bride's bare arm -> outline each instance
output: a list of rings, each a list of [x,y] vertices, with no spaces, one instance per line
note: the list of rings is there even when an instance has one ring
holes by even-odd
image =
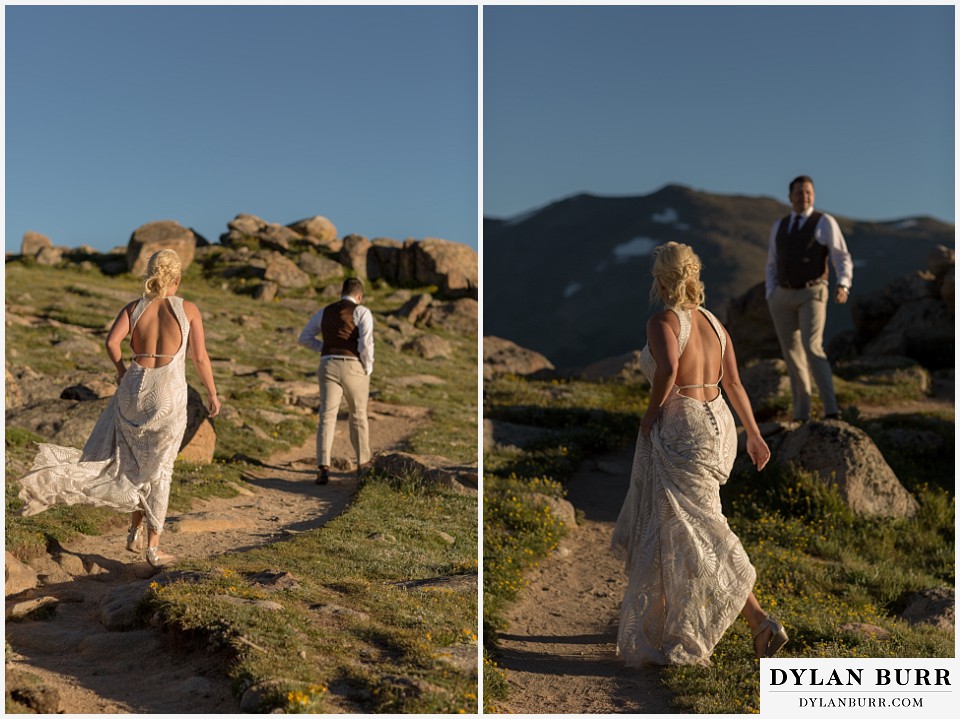
[[[192,360],[205,387],[208,397],[207,405],[210,417],[214,417],[219,413],[221,405],[217,394],[212,371],[212,366],[205,345],[205,340],[201,314],[196,305],[186,300],[183,304],[185,312],[190,324],[190,329],[188,347]]]
[[[647,340],[650,352],[656,364],[656,368],[652,384],[649,403],[641,423],[641,428],[644,434],[649,434],[659,415],[659,411],[676,379],[679,362],[679,347],[677,335],[679,324],[675,329],[673,323],[678,322],[672,312],[660,312],[649,319],[647,326]]]
[[[745,429],[747,438],[747,451],[758,470],[762,470],[770,457],[770,451],[760,434],[759,428],[754,417],[752,407],[748,396],[741,382],[737,365],[735,352],[732,340],[728,332],[724,329],[726,336],[726,350],[723,357],[723,376],[721,383],[736,413]]]
[[[122,359],[122,341],[129,334],[131,327],[130,312],[137,302],[131,302],[120,311],[108,333],[105,343],[107,354],[117,371],[117,383],[121,381],[126,369],[125,365]]]

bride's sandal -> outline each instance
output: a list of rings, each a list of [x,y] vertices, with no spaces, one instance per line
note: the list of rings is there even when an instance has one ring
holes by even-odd
[[[162,568],[174,564],[178,559],[173,555],[160,551],[158,547],[148,547],[146,550],[146,559],[151,566],[155,568]]]
[[[789,638],[785,630],[783,625],[770,617],[766,617],[760,624],[753,635],[754,646],[756,658],[772,657],[780,648],[786,644]],[[770,636],[765,636],[768,631]]]
[[[135,527],[131,526],[128,532],[126,550],[135,553],[140,553],[143,548],[143,525],[140,524]]]

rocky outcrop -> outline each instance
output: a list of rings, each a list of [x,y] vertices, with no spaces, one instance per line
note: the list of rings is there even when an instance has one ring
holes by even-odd
[[[335,226],[328,218],[318,215],[291,223],[288,227],[301,235],[306,241],[315,246],[324,248],[331,251],[339,251],[339,247],[334,246],[337,240],[337,230]]]
[[[543,354],[524,348],[511,341],[501,338],[487,335],[483,339],[483,372],[484,380],[488,380],[501,375],[514,375],[522,377],[535,378],[551,376],[556,368]]]
[[[752,359],[768,359],[781,357],[780,346],[765,297],[765,282],[760,282],[752,287],[746,292],[730,300],[727,305],[725,326],[731,337],[736,351],[738,362],[742,365]]]
[[[477,463],[462,465],[453,464],[448,458],[430,455],[418,455],[400,452],[376,456],[373,461],[374,473],[401,478],[417,477],[428,483],[454,490],[460,493],[473,494],[477,492],[478,482],[478,474]]]
[[[274,252],[269,256],[264,272],[263,279],[268,282],[272,282],[281,288],[302,288],[310,285],[310,277],[291,260],[279,252]]]
[[[404,346],[403,350],[415,354],[421,358],[429,360],[437,358],[450,358],[453,350],[452,346],[447,340],[435,335],[421,335]]]
[[[42,234],[34,231],[28,231],[22,236],[21,251],[21,255],[36,257],[44,248],[52,248],[52,242],[49,238]]]
[[[848,342],[852,347],[840,352],[838,343],[832,347],[831,354],[861,354],[871,356],[905,356],[913,359],[930,369],[940,369],[953,366],[955,342],[953,293],[954,251],[939,245],[928,256],[925,269],[912,272],[895,280],[879,291],[851,299],[851,312],[855,327],[854,332],[838,342]]]
[[[339,263],[326,257],[309,252],[304,252],[298,257],[297,264],[302,271],[315,280],[321,282],[325,282],[331,280],[342,280],[344,276],[344,267]]]
[[[443,294],[466,294],[476,290],[478,286],[478,255],[472,248],[462,244],[434,238],[427,238],[421,241],[407,240],[404,244],[404,251],[409,254],[413,282],[420,285],[437,285]]]
[[[585,380],[595,382],[647,382],[641,371],[640,360],[641,351],[635,350],[624,354],[600,360],[589,365],[582,369],[579,374]]]
[[[471,335],[475,336],[478,332],[479,314],[479,306],[476,300],[469,298],[461,298],[447,302],[439,302],[434,300],[425,311],[420,321],[423,326],[439,329],[458,334]]]
[[[38,582],[38,575],[31,567],[19,560],[9,552],[5,552],[5,596],[15,595],[37,586]]]
[[[919,508],[916,500],[902,485],[869,436],[859,429],[837,419],[817,422],[807,422],[795,429],[770,436],[767,441],[772,453],[771,464],[792,465],[817,475],[825,482],[835,486],[850,509],[859,515],[892,518],[913,516]]]
[[[345,268],[354,272],[355,276],[362,280],[368,280],[367,257],[372,245],[368,239],[360,235],[352,234],[343,238],[343,245],[339,255],[339,262]]]
[[[753,361],[740,370],[741,382],[750,400],[751,404],[758,419],[764,419],[776,413],[778,400],[783,397],[790,398],[790,383],[785,362],[781,359],[765,359]]]
[[[146,269],[150,256],[161,249],[171,249],[177,252],[184,270],[193,262],[197,242],[195,233],[172,219],[148,223],[137,228],[133,233],[128,243],[126,253],[127,270],[137,276],[142,275]]]
[[[901,616],[906,621],[912,624],[928,624],[947,631],[953,631],[955,624],[955,592],[953,588],[945,587],[935,587],[922,590],[911,596]]]

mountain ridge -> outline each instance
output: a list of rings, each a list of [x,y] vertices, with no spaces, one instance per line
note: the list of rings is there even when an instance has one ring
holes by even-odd
[[[612,197],[582,192],[510,218],[484,217],[484,271],[488,281],[484,312],[485,334],[503,337],[542,353],[559,366],[576,366],[639,348],[643,344],[650,282],[649,252],[657,245],[670,240],[691,244],[702,258],[708,306],[723,318],[727,302],[763,280],[771,224],[789,212],[790,206],[773,198],[705,192],[671,182],[650,194]],[[954,245],[954,227],[924,215],[881,221],[858,220],[830,212],[838,221],[855,261],[854,293],[872,292],[909,269],[922,266],[924,255],[937,244]],[[853,326],[848,307],[832,306],[828,314],[827,337]]]

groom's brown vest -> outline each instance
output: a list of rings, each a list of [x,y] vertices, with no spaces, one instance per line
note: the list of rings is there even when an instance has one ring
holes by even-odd
[[[779,285],[797,289],[805,287],[818,280],[826,280],[828,276],[828,249],[815,240],[815,229],[823,213],[814,212],[794,234],[789,233],[790,215],[781,219],[776,238],[777,266],[777,281]]]
[[[321,330],[323,341],[321,356],[335,355],[359,358],[359,332],[353,318],[354,313],[357,307],[356,303],[343,299],[325,307],[321,321]]]

